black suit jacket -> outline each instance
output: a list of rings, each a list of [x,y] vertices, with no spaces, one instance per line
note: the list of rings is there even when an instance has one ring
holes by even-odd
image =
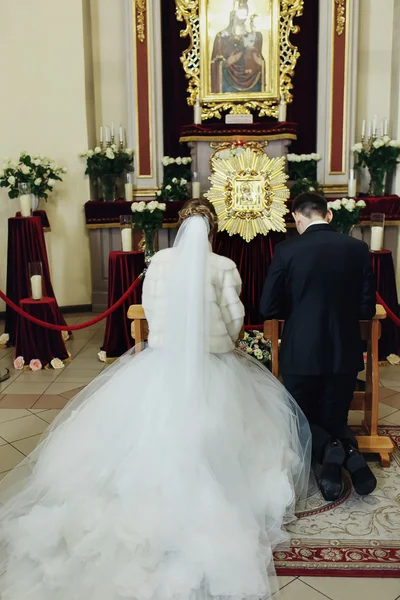
[[[335,232],[329,225],[311,225],[303,234],[279,244],[276,249],[263,290],[260,310],[265,319],[286,319],[283,336],[280,360],[280,369],[283,374],[312,375],[354,374],[363,369],[362,343],[360,333],[359,320],[372,318],[375,314],[376,301],[375,294],[375,280],[372,272],[369,250],[366,244],[349,236]]]

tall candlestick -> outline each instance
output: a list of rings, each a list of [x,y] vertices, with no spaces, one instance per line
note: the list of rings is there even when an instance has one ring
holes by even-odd
[[[372,132],[373,136],[376,136],[377,132],[377,118],[378,118],[377,114],[375,114],[373,120],[373,125]]]
[[[119,140],[121,145],[123,145],[124,141],[123,134],[123,130],[121,125],[120,124],[119,131]]]
[[[103,144],[103,126],[101,126],[100,129],[100,144]]]
[[[385,136],[388,135],[388,119],[385,119],[384,124],[384,134]]]
[[[365,118],[362,122],[362,131],[361,135],[363,139],[365,137],[366,127],[366,121]]]

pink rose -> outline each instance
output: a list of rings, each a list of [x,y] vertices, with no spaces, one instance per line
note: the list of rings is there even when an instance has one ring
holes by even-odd
[[[42,369],[42,364],[40,360],[38,359],[32,359],[29,364],[29,368],[33,371],[38,371]]]
[[[21,370],[24,368],[25,362],[23,357],[21,356],[17,357],[16,357],[13,364],[14,364],[14,368],[17,370]]]

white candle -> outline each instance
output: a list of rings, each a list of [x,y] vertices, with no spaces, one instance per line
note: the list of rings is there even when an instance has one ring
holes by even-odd
[[[130,227],[126,227],[121,229],[122,251],[125,252],[131,252],[132,250],[132,230]]]
[[[192,184],[192,198],[200,198],[200,182],[198,181],[193,181]]]
[[[366,127],[366,121],[365,118],[362,122],[362,131],[361,135],[363,139],[365,137]]]
[[[31,283],[32,299],[36,300],[40,300],[42,297],[42,276],[40,275],[33,275],[31,278]]]
[[[377,118],[378,118],[377,114],[375,114],[373,120],[373,129],[372,131],[373,135],[376,135],[377,131]]]
[[[100,142],[102,145],[103,141],[103,126],[101,126],[100,129]]]
[[[286,122],[287,114],[287,107],[286,103],[281,100],[280,104],[279,105],[279,112],[278,121],[281,122]]]
[[[113,139],[114,137],[114,123],[112,120],[111,127],[111,135]]]
[[[367,136],[369,140],[371,137],[371,123],[369,120],[368,125],[368,132]]]
[[[110,134],[110,130],[108,126],[106,126],[106,142],[110,142],[111,141]]]
[[[20,196],[20,200],[21,214],[24,217],[30,217],[31,215],[31,194],[23,194]]]
[[[202,110],[201,105],[199,101],[199,99],[197,99],[194,108],[194,124],[198,124],[198,125],[202,123]]]
[[[124,141],[123,134],[123,130],[121,125],[120,124],[119,131],[119,140],[122,145]]]
[[[384,134],[385,136],[388,135],[388,119],[385,119],[384,124]]]
[[[371,239],[370,250],[376,252],[378,252],[382,250],[383,246],[384,228],[380,226],[372,226],[371,229]]]
[[[355,198],[357,194],[357,180],[353,178],[350,178],[348,182],[348,197],[351,198]]]
[[[133,185],[130,183],[125,183],[125,200],[129,202],[132,202],[133,198]]]

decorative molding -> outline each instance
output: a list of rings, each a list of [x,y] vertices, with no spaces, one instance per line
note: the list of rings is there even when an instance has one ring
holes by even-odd
[[[336,32],[339,36],[343,34],[345,28],[346,18],[345,14],[346,10],[345,3],[346,5],[346,0],[335,0],[336,8]]]
[[[138,40],[142,43],[145,41],[146,37],[145,33],[146,31],[145,22],[146,24],[146,10],[147,12],[146,0],[135,0],[136,20],[136,27]]]

